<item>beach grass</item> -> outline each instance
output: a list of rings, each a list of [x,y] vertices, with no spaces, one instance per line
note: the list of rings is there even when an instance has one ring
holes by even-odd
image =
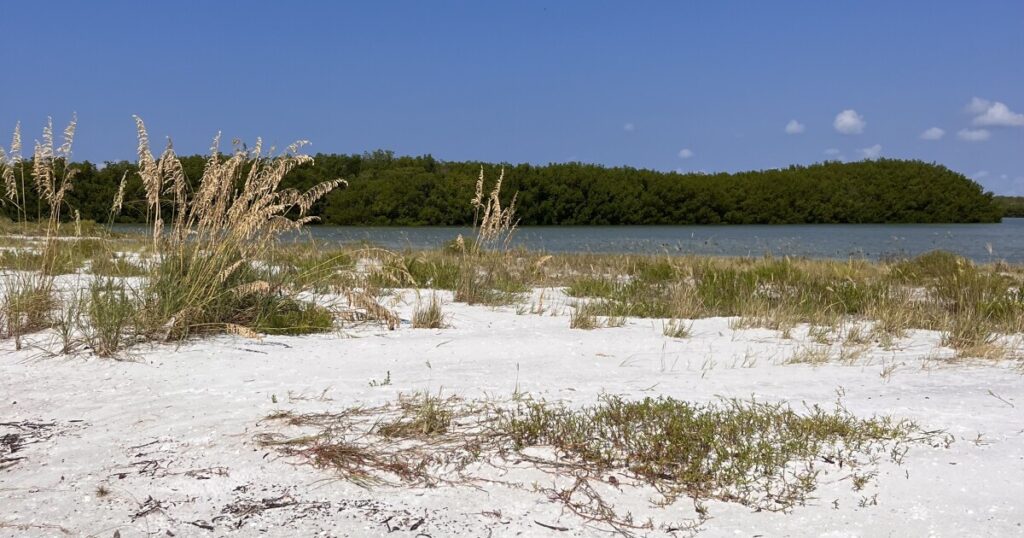
[[[941,431],[926,431],[913,422],[884,416],[856,417],[837,402],[833,409],[813,405],[798,413],[786,404],[734,399],[694,403],[668,397],[629,399],[604,394],[595,405],[572,407],[517,394],[510,401],[474,400],[417,392],[376,407],[350,407],[338,411],[307,414],[279,410],[266,419],[277,426],[257,435],[257,442],[299,462],[308,463],[364,485],[474,485],[474,469],[491,468],[508,474],[523,466],[543,472],[546,482],[565,484],[547,491],[550,499],[589,521],[620,531],[624,529],[650,529],[605,501],[608,483],[627,493],[648,486],[658,493],[658,504],[669,505],[686,498],[694,503],[695,515],[688,525],[699,526],[709,518],[708,500],[737,504],[759,511],[785,512],[808,501],[830,471],[843,472],[856,492],[872,482],[881,461],[901,462],[912,445],[948,447],[953,438]],[[526,487],[502,480],[507,487]]]
[[[366,245],[345,246],[321,245],[297,233],[316,219],[305,215],[313,203],[345,182],[333,180],[301,192],[280,186],[287,171],[312,163],[297,143],[278,155],[264,154],[261,143],[223,153],[215,145],[200,178],[187,178],[171,145],[155,157],[143,122],[137,119],[139,172],[147,200],[145,236],[116,236],[80,219],[64,202],[64,195],[73,188],[74,170],[67,166],[76,122],[65,128],[63,145],[55,144],[52,125],[47,124],[27,178],[16,177],[18,147],[6,151],[2,171],[6,203],[15,205],[22,221],[5,223],[0,269],[4,271],[3,336],[14,338],[53,327],[54,301],[62,301],[55,278],[67,275],[82,277],[81,289],[91,289],[90,279],[102,279],[103,286],[122,286],[134,309],[128,335],[99,346],[103,353],[135,340],[176,341],[201,334],[303,334],[330,330],[339,322],[373,320],[397,329],[401,318],[380,302],[392,289],[449,290],[455,302],[491,307],[522,306],[536,288],[559,289],[578,302],[570,311],[570,328],[589,329],[623,326],[629,318],[661,319],[666,337],[682,338],[688,329],[678,321],[728,316],[733,330],[768,328],[789,337],[797,325],[808,324],[821,344],[843,324],[871,322],[855,340],[891,341],[918,329],[938,331],[958,356],[996,358],[1011,355],[1006,340],[1024,333],[1024,268],[1003,263],[977,264],[951,253],[938,251],[903,260],[817,260],[769,256],[749,258],[616,254],[548,254],[509,247],[517,228],[516,197],[503,204],[504,172],[491,184],[481,171],[473,201],[474,234],[427,251],[393,252]],[[415,307],[412,327],[443,328],[447,320],[431,290],[431,301]],[[106,301],[111,294],[89,292],[84,301]],[[38,208],[23,207],[28,198],[41,200]],[[116,214],[121,202],[120,190],[110,209]],[[282,241],[284,233],[296,233],[297,241]],[[110,303],[80,309],[106,311]],[[319,302],[330,295],[333,304]]]

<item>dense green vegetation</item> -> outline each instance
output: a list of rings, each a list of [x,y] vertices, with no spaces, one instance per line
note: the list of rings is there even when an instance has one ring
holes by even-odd
[[[771,170],[725,174],[677,174],[625,167],[612,168],[578,163],[506,166],[504,193],[518,193],[518,215],[523,225],[736,224],[949,222],[992,222],[1000,220],[1004,206],[967,177],[938,165],[915,161],[883,159],[848,163],[833,162]],[[291,171],[281,186],[307,188],[323,180],[339,177],[349,180],[349,189],[334,192],[314,205],[310,213],[321,217],[323,223],[345,225],[470,225],[474,216],[469,203],[482,165],[489,177],[497,177],[499,165],[476,162],[442,162],[430,156],[398,157],[385,150],[359,155],[316,155],[316,164]],[[127,173],[128,181],[123,209],[116,219],[119,223],[144,221],[143,189],[134,164],[127,162],[108,163],[103,168],[80,162],[74,190],[67,195],[67,204],[84,218],[105,222],[122,177]],[[202,176],[202,156],[183,157],[183,166],[190,181]],[[8,204],[0,213],[15,218],[14,209]],[[29,200],[26,207],[35,208],[35,201]]]
[[[1004,217],[1024,218],[1024,196],[995,196],[995,201],[1000,207]]]

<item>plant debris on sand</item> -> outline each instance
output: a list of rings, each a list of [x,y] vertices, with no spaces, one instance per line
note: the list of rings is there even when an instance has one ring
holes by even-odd
[[[470,401],[418,393],[377,408],[349,408],[339,413],[295,414],[284,410],[266,418],[302,430],[295,436],[277,432],[259,434],[257,442],[364,485],[472,485],[483,480],[480,469],[529,467],[544,473],[560,484],[542,490],[547,496],[587,521],[598,523],[625,534],[638,529],[695,530],[709,517],[704,501],[713,500],[735,503],[757,510],[786,512],[808,500],[826,471],[845,472],[858,492],[870,481],[883,458],[899,464],[911,444],[949,445],[952,438],[940,431],[925,431],[913,422],[877,416],[863,419],[851,415],[838,401],[832,410],[813,405],[800,414],[785,404],[738,400],[696,404],[665,397],[630,400],[605,395],[597,404],[577,409],[520,396],[510,402]],[[653,491],[651,502],[668,506],[685,497],[694,503],[694,516],[683,523],[638,522],[606,500],[598,484]]]
[[[80,420],[69,421],[65,425],[54,421],[49,422],[27,421],[13,422],[0,422],[0,471],[8,469],[29,458],[25,451],[31,445],[44,442],[64,434],[78,426],[82,425]]]

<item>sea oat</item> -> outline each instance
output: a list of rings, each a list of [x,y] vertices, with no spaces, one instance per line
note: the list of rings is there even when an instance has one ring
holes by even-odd
[[[127,172],[125,172],[120,182],[111,210],[111,217],[112,219],[119,215],[123,204],[125,191],[127,180]]]
[[[70,162],[72,146],[77,124],[77,114],[73,114],[71,120],[63,132],[63,142],[58,150],[57,154],[62,158],[69,162]]]
[[[155,247],[165,261],[162,268],[148,284],[156,301],[165,301],[150,312],[156,319],[150,320],[149,326],[165,329],[164,338],[177,338],[187,334],[191,327],[233,332],[266,317],[260,309],[296,300],[283,294],[281,286],[272,285],[263,279],[268,275],[257,267],[272,257],[278,235],[297,230],[316,218],[307,214],[316,202],[332,190],[346,183],[340,179],[323,182],[302,193],[295,189],[281,187],[282,179],[295,168],[312,162],[312,157],[294,153],[306,143],[302,140],[288,147],[289,153],[277,156],[263,155],[263,143],[259,139],[251,151],[236,141],[231,155],[225,158],[219,151],[220,134],[215,137],[202,176],[197,180],[194,194],[189,192],[183,168],[171,141],[158,159],[151,154],[147,132],[142,120],[136,117],[139,140],[139,173],[143,180]],[[163,233],[165,221],[161,213],[162,206],[173,215],[167,233]],[[266,299],[257,302],[231,303],[252,295],[261,295]],[[173,319],[169,330],[164,322]],[[161,199],[168,192],[170,200]]]

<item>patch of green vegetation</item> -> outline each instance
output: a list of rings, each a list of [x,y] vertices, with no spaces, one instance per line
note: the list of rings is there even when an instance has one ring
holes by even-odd
[[[281,249],[275,253],[269,263],[280,271],[279,278],[292,282],[298,286],[324,291],[348,287],[358,280],[355,274],[355,253],[333,249],[322,249],[315,245],[302,245]]]
[[[417,256],[408,259],[406,267],[411,277],[418,287],[442,290],[455,290],[460,279],[461,269],[457,259],[446,256],[433,257]]]
[[[297,335],[328,332],[334,329],[334,314],[325,307],[312,303],[286,298],[268,298],[259,309],[259,314],[251,325],[254,330],[267,334],[290,335]]]
[[[131,333],[140,307],[134,297],[130,295],[121,281],[113,278],[99,278],[92,281],[89,291],[87,310],[89,322],[85,327],[88,342],[95,353],[101,357],[112,357],[129,344],[132,337]]]
[[[424,392],[406,396],[401,396],[399,402],[401,416],[397,419],[380,423],[374,430],[377,434],[387,438],[423,438],[441,435],[448,433],[453,419],[452,401]]]
[[[519,303],[523,293],[529,290],[529,285],[522,274],[516,274],[511,272],[496,259],[481,258],[483,262],[479,265],[465,261],[459,272],[459,280],[454,291],[454,301],[470,304],[479,304],[491,306],[498,306]]]
[[[469,469],[482,465],[499,467],[525,464],[550,475],[551,481],[568,478],[569,487],[543,490],[553,499],[587,520],[616,529],[647,529],[607,503],[593,483],[605,482],[610,475],[622,478],[611,483],[628,495],[631,488],[654,487],[665,505],[684,497],[693,500],[698,514],[689,524],[698,526],[709,517],[705,500],[735,503],[757,510],[788,511],[810,499],[829,468],[847,473],[854,491],[862,490],[877,474],[876,465],[886,459],[900,463],[911,445],[949,446],[953,438],[943,432],[924,431],[913,422],[882,416],[856,418],[838,403],[833,410],[814,405],[799,413],[784,404],[731,399],[701,404],[666,397],[632,400],[606,395],[596,404],[580,408],[536,400],[520,394],[505,406],[491,401],[468,401],[418,393],[376,408],[352,407],[339,412],[301,415],[285,411],[267,417],[301,429],[297,437],[271,432],[257,436],[260,443],[363,484],[384,483],[394,478],[405,484],[463,483],[471,487],[478,478]],[[537,449],[553,455],[538,458]]]
[[[573,297],[611,298],[618,288],[617,284],[613,279],[591,276],[585,276],[574,279],[565,290],[566,295]]]
[[[72,237],[64,239],[51,239],[34,243],[23,242],[17,249],[7,249],[0,251],[0,268],[24,271],[41,271],[48,275],[57,275],[74,273],[83,266],[86,261],[106,253],[106,247],[103,241],[98,239],[79,239]]]
[[[834,262],[810,262],[785,259],[762,258],[725,261],[714,259],[686,259],[675,262],[681,266],[672,269],[662,266],[656,271],[638,271],[638,275],[626,284],[614,287],[581,279],[584,285],[605,296],[605,300],[596,304],[595,314],[661,318],[679,318],[692,319],[719,316],[748,318],[748,322],[780,320],[830,325],[841,316],[865,316],[892,302],[895,296],[893,281],[873,276],[858,267]]]
[[[39,270],[42,265],[43,257],[40,253],[29,250],[2,250],[0,253],[0,268],[18,271],[26,271]]]
[[[147,271],[145,267],[139,263],[137,263],[124,256],[120,256],[113,254],[109,256],[102,256],[94,258],[91,263],[89,272],[96,276],[107,277],[137,277],[146,275]]]
[[[765,510],[785,510],[805,500],[817,485],[816,461],[841,462],[853,468],[866,463],[865,455],[885,453],[886,444],[907,444],[920,429],[912,422],[880,417],[859,419],[841,408],[830,411],[815,406],[801,416],[785,405],[731,400],[715,404],[695,404],[664,397],[630,401],[609,395],[597,405],[577,410],[543,402],[528,402],[503,415],[498,430],[519,450],[534,446],[552,446],[568,461],[580,461],[598,473],[627,469],[671,498],[682,495],[698,499],[717,499]]]
[[[573,309],[570,315],[570,329],[592,330],[601,327],[600,319],[592,312],[597,309],[593,303],[578,303]]]
[[[20,350],[22,336],[51,327],[54,321],[53,313],[58,303],[54,292],[52,279],[38,274],[6,275],[1,281],[4,289],[0,310],[0,338],[14,338],[16,346]]]
[[[644,260],[638,261],[630,274],[634,276],[636,280],[649,283],[663,283],[677,278],[677,268],[671,261],[664,259],[655,259],[653,260]]]
[[[898,281],[917,283],[918,284],[944,276],[954,272],[960,267],[971,262],[962,257],[947,251],[935,250],[920,255],[912,259],[900,261],[893,265],[891,272],[892,277]]]
[[[994,200],[998,206],[1002,209],[1004,217],[1019,218],[1024,218],[1024,196],[995,196]]]
[[[12,205],[0,206],[0,235],[20,235],[32,237],[46,237],[52,230],[46,220],[47,215],[43,214],[41,219],[30,221],[19,218],[17,222],[4,213],[15,214],[18,210]],[[111,235],[108,227],[91,220],[80,220],[77,227],[82,236],[92,236],[105,237]],[[62,232],[75,232],[76,226],[74,222],[62,222]],[[76,163],[71,165],[80,168],[85,165]],[[28,163],[28,167],[31,167],[31,160],[22,162]],[[29,196],[30,200],[34,202],[34,196]],[[99,217],[104,218],[105,214]],[[30,176],[27,172],[26,177]]]
[[[447,316],[444,314],[441,301],[436,294],[431,294],[430,300],[425,304],[419,303],[416,307],[414,311],[411,324],[413,328],[435,329],[439,329],[448,327]]]

